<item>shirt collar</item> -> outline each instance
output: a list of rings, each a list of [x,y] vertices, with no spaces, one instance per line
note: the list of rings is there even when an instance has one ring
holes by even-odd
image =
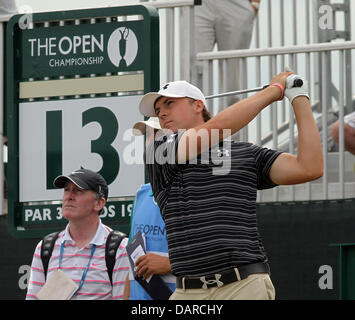
[[[99,219],[99,224],[96,233],[92,239],[88,244],[94,244],[98,246],[105,244],[105,242],[106,230],[101,221],[101,219]],[[71,237],[69,231],[69,225],[68,223],[65,229],[64,234],[62,238],[62,242],[67,241],[69,241],[74,242],[74,241]]]
[[[90,244],[94,244],[98,246],[101,245],[105,244],[106,229],[105,228],[101,221],[101,219],[99,219],[99,224],[95,235],[93,238],[89,243]]]

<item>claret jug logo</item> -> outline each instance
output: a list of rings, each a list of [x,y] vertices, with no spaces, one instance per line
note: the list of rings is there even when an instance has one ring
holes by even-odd
[[[137,55],[138,51],[138,43],[137,38],[134,32],[130,28],[126,27],[120,27],[113,32],[110,37],[108,41],[108,45],[107,49],[109,58],[113,65],[114,65],[120,69],[125,68],[131,65],[134,61]]]

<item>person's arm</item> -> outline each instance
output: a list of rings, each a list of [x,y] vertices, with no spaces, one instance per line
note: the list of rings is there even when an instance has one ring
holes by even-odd
[[[30,277],[28,283],[27,293],[26,296],[26,300],[32,300],[37,299],[37,295],[38,293],[45,283],[45,277],[43,268],[43,264],[40,255],[42,241],[40,241],[36,247],[33,257],[31,265]]]
[[[136,264],[136,272],[140,277],[144,276],[145,279],[149,278],[151,275],[156,274],[163,275],[168,273],[171,272],[171,267],[169,258],[152,253],[146,253],[148,254],[142,256],[137,259]]]
[[[126,280],[128,275],[129,269],[129,261],[128,256],[126,250],[126,246],[128,242],[128,238],[124,238],[121,242],[116,254],[116,260],[112,276],[112,283],[113,281],[112,290],[112,300],[122,300],[126,298]]]
[[[287,153],[281,154],[274,162],[270,170],[270,177],[273,182],[280,185],[285,185],[303,183],[309,181],[315,180],[323,175],[323,157],[320,136],[313,115],[309,99],[304,96],[299,96],[294,99],[292,103],[296,119],[298,130],[298,149],[297,156]]]
[[[235,133],[247,125],[251,121],[266,107],[280,98],[281,94],[280,88],[276,86],[270,85],[270,86],[254,95],[236,103],[223,110],[210,120],[197,127],[188,130],[182,135],[178,145],[177,156],[177,163],[186,163],[187,160],[195,158],[199,154],[207,150],[213,145],[230,135]],[[291,72],[284,72],[274,76],[270,84],[279,83],[285,88],[286,78],[293,73]],[[207,143],[201,139],[201,132],[204,132],[207,136]]]
[[[331,126],[331,134],[334,141],[338,144],[339,142],[339,121],[334,122]],[[344,124],[344,132],[345,130],[345,122]]]
[[[346,123],[344,121],[344,149],[348,151],[354,155],[355,155],[355,129]],[[337,121],[331,125],[331,131],[332,137],[337,144],[339,144],[339,130],[340,124],[339,126],[339,121]]]
[[[128,273],[125,281],[125,286],[123,296],[123,300],[129,300],[130,294],[130,283],[129,276]]]

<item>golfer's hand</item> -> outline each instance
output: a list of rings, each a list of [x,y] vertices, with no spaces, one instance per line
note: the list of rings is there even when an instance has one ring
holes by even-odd
[[[304,96],[308,98],[309,100],[308,87],[308,83],[301,77],[297,75],[291,75],[287,80],[286,84],[286,88],[284,94],[289,100],[292,104],[294,100],[294,99],[300,96]],[[303,85],[300,87],[292,87],[293,83],[296,78],[300,79],[303,81]]]
[[[145,279],[149,278],[151,275],[156,274],[166,274],[170,272],[171,268],[169,258],[165,257],[155,254],[151,253],[147,253],[147,254],[138,258],[136,262],[136,272],[137,274]]]

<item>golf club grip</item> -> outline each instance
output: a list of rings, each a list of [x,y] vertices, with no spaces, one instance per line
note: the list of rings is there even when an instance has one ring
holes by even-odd
[[[293,85],[293,87],[302,87],[303,85],[303,80],[299,78],[297,79],[295,79]]]
[[[260,91],[265,89],[271,85],[268,84],[264,85],[264,86],[252,89],[248,89],[235,91],[217,94],[215,95],[206,96],[205,99],[221,98],[222,97],[231,96],[241,94],[245,94],[247,93]],[[303,81],[301,78],[295,77],[295,78],[293,81],[292,87],[302,87],[303,85]],[[287,84],[286,82],[286,86],[287,88]]]
[[[303,80],[299,78],[298,78],[294,80],[292,87],[302,87],[303,85]],[[264,85],[263,88],[264,89],[268,87],[270,85]]]

